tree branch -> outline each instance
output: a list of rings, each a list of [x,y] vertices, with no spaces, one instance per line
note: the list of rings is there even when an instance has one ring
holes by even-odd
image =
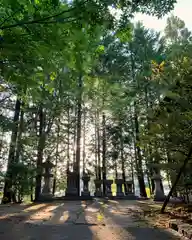
[[[38,19],[30,21],[21,21],[17,23],[10,25],[8,25],[0,27],[1,30],[13,28],[19,26],[33,24],[39,23],[37,24],[55,23],[53,22],[52,21],[50,22],[45,22],[46,20],[50,20],[49,19],[58,17],[64,14],[75,10],[76,9],[78,8],[76,7],[72,7],[74,8],[70,8],[67,10],[65,10],[59,13],[53,15]],[[88,0],[85,1],[80,4],[80,6],[85,4]],[[67,17],[62,20],[67,19],[68,19],[72,16],[68,17]],[[57,21],[55,21],[56,24]]]
[[[11,14],[13,15],[9,15],[7,18],[6,17],[0,25],[1,26],[7,21],[11,18],[18,12],[22,9],[20,8],[16,10]]]
[[[189,149],[189,151],[183,163],[182,167],[181,167],[179,172],[176,178],[174,183],[173,183],[172,187],[169,192],[169,193],[166,198],[164,202],[160,212],[163,213],[164,213],[166,207],[173,192],[176,187],[177,184],[180,178],[186,167],[188,162],[190,159],[192,155],[192,145]]]

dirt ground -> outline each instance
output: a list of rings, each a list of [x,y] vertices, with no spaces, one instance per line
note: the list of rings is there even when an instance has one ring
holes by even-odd
[[[136,201],[125,200],[119,201],[110,201],[104,202],[101,200],[97,200],[93,201],[71,201],[36,204],[0,206],[0,240],[40,240],[44,239],[49,240],[62,240],[66,239],[70,240],[74,240],[78,239],[83,240],[159,240],[172,240],[180,239],[180,237],[167,229],[162,225],[157,225],[145,218],[142,209],[141,204]]]

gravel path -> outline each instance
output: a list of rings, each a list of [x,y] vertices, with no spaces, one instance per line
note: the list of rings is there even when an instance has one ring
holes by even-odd
[[[12,207],[8,208],[1,206],[0,209],[0,239],[3,240],[65,240],[74,240],[78,239],[83,240],[161,240],[173,240],[180,239],[179,237],[165,230],[155,228],[139,218],[142,214],[141,210],[138,206],[136,201],[122,201],[118,202],[112,201],[105,203],[99,200],[92,203],[90,202],[70,202],[46,204],[40,204],[23,207]]]

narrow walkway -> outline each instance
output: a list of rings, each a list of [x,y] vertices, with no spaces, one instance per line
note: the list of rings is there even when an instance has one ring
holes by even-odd
[[[179,237],[165,230],[151,227],[148,223],[139,218],[141,211],[136,201],[121,201],[117,202],[115,201],[103,202],[99,200],[94,202],[70,202],[46,204],[32,206],[17,212],[13,211],[9,214],[3,213],[2,207],[0,210],[0,240],[8,240],[12,239],[17,240],[78,240],[76,239],[85,240],[173,240],[180,239]]]

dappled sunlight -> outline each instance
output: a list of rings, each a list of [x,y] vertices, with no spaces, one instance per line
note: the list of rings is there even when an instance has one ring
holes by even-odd
[[[68,221],[70,216],[69,211],[64,211],[62,216],[61,216],[59,220],[61,222],[59,223],[64,223]]]
[[[108,202],[111,203],[115,204],[119,204],[119,201],[111,200],[109,198]]]
[[[47,207],[45,203],[45,208],[41,209],[33,214],[31,215],[30,216],[28,220],[25,222],[31,222],[35,223],[40,221],[40,222],[44,221],[48,221],[49,220],[54,216],[54,212],[53,211],[59,207],[56,205],[47,205]]]
[[[17,215],[17,213],[13,213],[11,214],[7,214],[0,216],[0,220],[4,220],[9,218],[9,217]]]
[[[121,240],[123,239],[136,240],[136,239],[132,234],[128,232],[122,227],[115,222],[114,222],[112,218],[108,219],[109,218],[105,219],[105,220],[107,224],[102,224],[95,226],[89,226],[89,228],[91,231],[93,235],[93,240]],[[105,217],[104,213],[103,216],[104,217]],[[98,222],[100,221],[99,219]],[[103,221],[103,218],[102,219]]]
[[[46,206],[46,204],[37,204],[33,205],[23,210],[23,212],[28,212],[36,210],[38,210],[38,209]]]
[[[28,214],[28,213],[36,211],[46,206],[46,204],[33,204],[35,205],[30,205],[28,206],[30,207],[26,207],[29,205],[14,205],[7,206],[1,205],[1,209],[0,214],[1,214],[0,219],[7,219],[14,216],[20,216],[24,215],[27,216]]]
[[[159,239],[166,239],[164,238],[175,239],[180,239],[178,236],[170,232],[165,228],[167,228],[166,223],[166,216],[164,215],[155,216],[154,212],[152,217],[150,216],[149,218],[145,216],[142,210],[139,206],[130,204],[130,207],[128,204],[124,210],[122,205],[119,210],[112,207],[110,208],[105,209],[104,215],[106,216],[107,221],[108,225],[112,226],[113,229],[116,234],[118,234],[122,231],[123,234],[127,234],[125,232],[125,230],[130,238],[127,239],[142,239],[143,234],[149,233],[155,236]],[[158,236],[161,236],[161,238],[158,238]]]

